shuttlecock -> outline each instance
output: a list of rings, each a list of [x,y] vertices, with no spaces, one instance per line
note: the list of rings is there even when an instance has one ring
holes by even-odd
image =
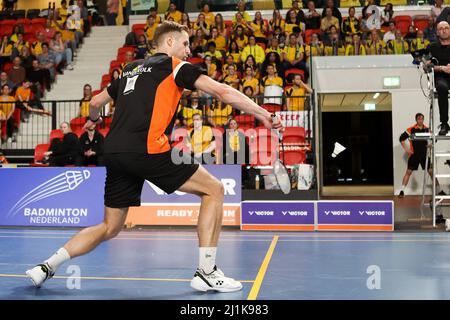
[[[335,142],[335,145],[334,150],[332,154],[333,159],[334,158],[340,153],[346,149],[346,148],[337,142]]]

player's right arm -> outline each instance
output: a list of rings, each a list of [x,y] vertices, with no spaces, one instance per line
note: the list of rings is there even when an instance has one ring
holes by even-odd
[[[407,146],[405,142],[408,138],[410,134],[409,131],[411,129],[407,129],[407,131],[403,132],[400,136],[399,140],[403,148],[408,155],[412,154],[412,151]]]
[[[209,94],[222,101],[223,103],[232,105],[233,107],[245,112],[245,113],[252,114],[259,120],[264,123],[265,127],[278,129],[282,128],[282,124],[278,121],[274,123],[272,121],[271,113],[258,105],[244,94],[228,85],[218,82],[205,75],[200,75],[193,85],[198,89],[201,90]]]
[[[89,106],[90,106],[89,111],[89,118],[84,127],[85,129],[91,126],[96,123],[101,123],[100,116],[100,112],[103,106],[107,103],[113,101],[115,97],[113,93],[117,92],[118,80],[112,82],[110,86],[106,88],[100,93],[94,96],[91,100]],[[98,121],[91,121],[98,119]]]

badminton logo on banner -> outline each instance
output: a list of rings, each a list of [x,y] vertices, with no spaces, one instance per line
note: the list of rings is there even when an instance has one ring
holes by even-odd
[[[0,180],[0,190],[2,190],[2,200],[0,204],[0,225],[5,226],[57,226],[84,227],[100,223],[103,219],[103,189],[105,173],[105,168],[20,168],[16,169],[1,169]]]
[[[144,185],[141,197],[141,207],[133,207],[129,210],[126,223],[134,225],[197,225],[198,217],[200,206],[200,198],[197,196],[177,191],[169,195],[152,183],[147,181]],[[203,165],[205,169],[222,182],[224,188],[223,225],[238,226],[240,221],[241,183],[241,165]]]
[[[315,206],[314,201],[244,201],[242,202],[241,227],[242,230],[275,230],[308,231],[314,231],[314,214]]]

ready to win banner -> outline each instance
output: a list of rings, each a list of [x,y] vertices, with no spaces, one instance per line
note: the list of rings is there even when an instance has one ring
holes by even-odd
[[[103,221],[104,213],[104,198],[105,168],[86,168],[69,167],[65,168],[0,168],[0,189],[2,193],[0,204],[0,226],[41,226],[84,227],[94,225]],[[141,201],[142,206],[130,208],[126,223],[148,225],[193,225],[197,223],[200,201],[199,197],[177,192],[171,195],[167,195],[157,187],[146,182],[143,189]],[[223,182],[225,188],[224,225],[239,225],[240,219],[241,185],[241,167],[229,165],[225,166],[216,165],[204,167]]]

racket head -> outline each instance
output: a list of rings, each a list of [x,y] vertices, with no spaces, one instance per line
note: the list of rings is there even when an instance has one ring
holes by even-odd
[[[291,184],[290,177],[286,168],[280,159],[276,159],[273,166],[273,171],[277,182],[281,190],[284,194],[289,194],[291,190]]]

